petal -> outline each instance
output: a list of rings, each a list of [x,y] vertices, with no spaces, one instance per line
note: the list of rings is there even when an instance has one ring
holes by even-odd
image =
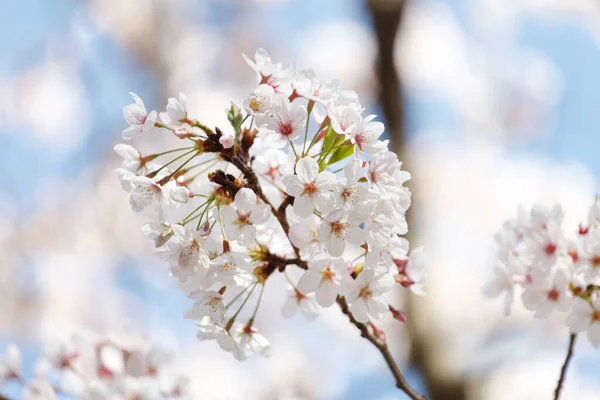
[[[261,204],[254,206],[250,218],[250,222],[254,224],[261,224],[266,222],[270,217],[270,212],[271,210],[269,206],[265,204]]]
[[[344,253],[345,247],[345,241],[334,236],[330,236],[329,240],[326,243],[326,248],[330,255],[334,257],[340,257]]]
[[[337,179],[335,175],[331,172],[327,171],[322,171],[324,172],[319,173],[315,180],[317,185],[320,189],[324,191],[329,190],[334,190],[337,185]]]
[[[383,297],[372,297],[368,299],[367,304],[368,310],[370,315],[376,319],[380,319],[388,312],[389,308],[387,303]]]
[[[293,209],[297,216],[301,218],[306,218],[312,215],[315,206],[314,199],[307,196],[300,196],[295,198],[294,202]]]
[[[330,283],[324,283],[316,292],[316,300],[319,305],[326,308],[334,304],[337,296],[337,287]]]
[[[319,172],[319,167],[317,161],[310,157],[306,157],[299,160],[296,165],[296,173],[301,182],[306,183],[312,182],[316,179]]]
[[[305,293],[312,293],[318,289],[321,281],[321,274],[314,271],[308,270],[299,279],[297,287],[300,292]]]
[[[138,125],[132,125],[122,131],[122,139],[125,140],[131,140],[141,133],[142,132],[142,128]]]
[[[251,189],[247,188],[241,188],[237,193],[235,197],[235,204],[240,211],[244,214],[250,212],[257,203],[256,194]]]
[[[357,321],[362,322],[364,323],[368,321],[368,316],[367,307],[366,303],[362,300],[359,299],[350,305],[350,309],[353,315]]]
[[[283,178],[283,182],[285,189],[286,193],[291,196],[298,197],[303,193],[304,189],[304,185],[296,175],[288,175]]]
[[[183,186],[178,186],[170,191],[170,196],[174,201],[182,203],[187,203],[187,202],[190,198],[190,194],[189,190],[185,187]]]

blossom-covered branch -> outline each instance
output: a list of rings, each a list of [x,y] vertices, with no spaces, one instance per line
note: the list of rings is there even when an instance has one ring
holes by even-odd
[[[494,278],[485,285],[484,293],[492,298],[504,294],[504,314],[510,314],[515,296],[519,290],[524,307],[535,312],[535,318],[546,318],[555,311],[568,313],[567,322],[571,335],[569,347],[556,391],[556,399],[560,394],[568,364],[572,355],[575,341],[575,334],[586,332],[587,337],[594,347],[600,346],[600,199],[597,198],[589,210],[587,221],[579,225],[572,236],[568,236],[562,228],[563,214],[561,207],[557,206],[551,209],[541,206],[535,206],[528,214],[520,208],[517,219],[506,222],[495,238],[499,246],[496,266],[494,270]]]
[[[154,241],[157,254],[169,262],[172,274],[194,303],[187,316],[198,323],[198,339],[212,339],[238,359],[245,359],[253,353],[266,354],[270,345],[257,329],[256,320],[266,284],[273,273],[283,273],[289,284],[289,298],[282,306],[283,315],[290,318],[298,311],[309,320],[315,318],[320,307],[329,308],[337,301],[351,321],[381,352],[395,377],[399,388],[414,396],[388,351],[383,332],[372,322],[388,315],[405,322],[404,314],[389,304],[385,297],[395,284],[421,295],[425,279],[423,272],[425,261],[421,247],[409,253],[408,241],[400,236],[408,231],[405,214],[410,204],[410,191],[402,185],[411,177],[380,137],[385,127],[372,115],[365,116],[355,92],[339,89],[337,81],[321,82],[311,70],[296,71],[292,66],[273,62],[262,48],[253,59],[245,58],[257,75],[258,86],[243,102],[243,111],[233,105],[226,111],[231,127],[209,127],[189,114],[185,95],[169,99],[166,112],[147,111],[142,101],[134,95],[135,103],[125,107],[124,114],[130,126],[122,133],[125,140],[138,136],[174,135],[183,145],[179,148],[143,155],[130,145],[120,144],[114,147],[124,160],[117,172],[134,211],[147,213],[151,221],[142,229]]]

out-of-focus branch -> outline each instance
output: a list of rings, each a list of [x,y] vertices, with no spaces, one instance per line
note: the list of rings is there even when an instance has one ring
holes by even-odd
[[[561,392],[566,376],[567,369],[574,352],[574,347],[576,340],[576,334],[571,334],[567,353],[561,371],[560,375],[555,392],[554,400],[558,400],[560,396]]]
[[[407,0],[367,0],[368,9],[371,16],[377,41],[378,55],[376,69],[376,78],[379,90],[378,97],[386,119],[391,147],[401,158],[405,169],[410,169],[410,155],[406,150],[406,144],[405,117],[402,96],[402,80],[398,75],[394,55],[395,42],[397,35],[402,29],[402,23]],[[406,302],[406,309],[410,322],[407,326],[411,337],[411,359],[422,373],[432,400],[462,400],[467,398],[467,390],[464,380],[440,362],[440,356],[436,355],[442,342],[432,332],[430,323],[426,323],[423,318],[418,317],[424,313],[424,302],[417,303],[414,297],[408,296]],[[415,182],[411,181],[410,187],[412,192],[413,206],[418,197]],[[412,213],[407,213],[407,219],[411,228],[411,232],[418,232],[418,228],[412,222]]]

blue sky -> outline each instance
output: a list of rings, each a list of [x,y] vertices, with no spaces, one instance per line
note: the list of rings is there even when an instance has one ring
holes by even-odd
[[[127,92],[134,89],[144,98],[152,98],[157,89],[155,77],[113,41],[99,32],[87,15],[81,13],[81,0],[21,0],[9,2],[0,16],[0,80],[7,79],[26,68],[45,62],[47,48],[50,44],[65,54],[79,56],[78,71],[84,84],[91,121],[91,132],[77,149],[63,157],[55,157],[47,148],[32,141],[30,135],[19,128],[0,127],[4,144],[0,149],[0,157],[7,172],[0,179],[4,199],[10,201],[18,213],[29,212],[35,203],[33,196],[42,185],[52,181],[76,178],[82,167],[92,166],[103,158],[118,138],[121,127],[121,107],[129,101]],[[562,75],[565,90],[556,111],[553,133],[547,138],[530,140],[512,146],[513,151],[539,154],[558,161],[573,161],[582,163],[596,179],[600,179],[599,135],[597,131],[600,124],[600,50],[588,32],[575,22],[548,23],[530,17],[521,21],[517,41],[520,45],[540,52],[556,66]],[[255,12],[270,29],[262,29],[263,35],[280,37],[293,39],[309,24],[330,19],[348,19],[369,25],[361,1],[334,0],[330,1],[308,0],[265,6]],[[430,128],[444,127],[448,135],[459,135],[457,117],[447,103],[408,92],[409,129],[412,133]],[[387,390],[392,382],[388,374],[356,377],[344,399],[365,399],[365,390],[383,395],[395,393]],[[231,10],[233,2],[210,1],[199,4],[190,17],[201,16],[201,22],[219,29]],[[135,277],[135,270],[124,268],[117,278],[118,283],[143,299],[152,300],[152,288]],[[167,302],[157,302],[155,309],[162,310],[165,321],[184,330],[184,321],[169,311],[170,306],[185,307],[184,300],[176,297]],[[463,28],[477,41],[467,21],[466,1],[447,1]],[[90,37],[86,45],[71,37],[71,21],[76,12]],[[588,369],[599,366],[597,361],[584,358],[575,362],[578,367]],[[25,347],[25,358],[31,363],[32,356],[39,349],[38,344],[28,343]],[[0,344],[11,339],[0,335]]]

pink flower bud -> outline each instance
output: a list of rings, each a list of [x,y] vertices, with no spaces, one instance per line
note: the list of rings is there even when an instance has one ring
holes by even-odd
[[[231,148],[233,145],[234,140],[233,136],[229,135],[224,135],[219,139],[219,143],[225,148]]]
[[[403,323],[406,323],[407,321],[407,317],[405,313],[403,311],[395,309],[395,308],[390,305],[388,305],[389,309],[392,314],[393,318]]]

